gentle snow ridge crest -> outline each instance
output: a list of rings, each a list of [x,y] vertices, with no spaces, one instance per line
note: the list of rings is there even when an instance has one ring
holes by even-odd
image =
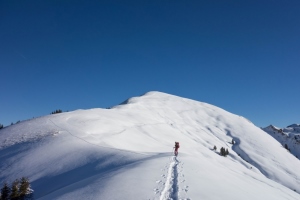
[[[98,109],[82,110],[46,116],[21,123],[0,130],[0,182],[12,181],[20,176],[27,176],[31,180],[36,199],[158,199],[169,194],[176,199],[220,199],[226,197],[226,199],[299,199],[299,194],[292,190],[300,191],[299,160],[288,152],[279,142],[244,118],[212,105],[160,92],[150,92],[138,97],[129,98],[126,102],[111,109]],[[176,160],[170,161],[175,140],[180,142],[179,156]],[[229,150],[229,155],[225,157],[219,155],[219,150],[222,146]],[[183,176],[171,180],[172,174]],[[169,187],[163,187],[169,181]],[[215,144],[217,151],[212,150]]]

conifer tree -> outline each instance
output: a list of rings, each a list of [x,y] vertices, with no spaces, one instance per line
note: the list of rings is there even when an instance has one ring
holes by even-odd
[[[4,127],[3,124],[0,124],[0,129],[2,129]]]
[[[19,192],[19,187],[20,187],[19,185],[20,183],[18,179],[17,179],[12,183],[11,190],[10,199],[13,200],[19,200],[20,195]]]
[[[32,195],[32,189],[31,191],[30,184],[28,178],[22,177],[20,182],[20,186],[19,190],[20,198],[21,200],[30,199],[31,193]]]
[[[7,184],[8,183],[5,183],[1,190],[1,200],[9,200],[11,190],[10,189]]]
[[[220,152],[221,157],[222,156],[226,156],[229,155],[229,152],[227,148],[226,151],[224,147],[221,147]]]
[[[58,109],[52,112],[50,113],[53,114],[62,113],[62,110],[60,109]]]
[[[225,154],[225,155],[229,155],[229,152],[227,148]]]
[[[224,148],[222,146],[220,150],[220,155],[223,156],[224,156]]]

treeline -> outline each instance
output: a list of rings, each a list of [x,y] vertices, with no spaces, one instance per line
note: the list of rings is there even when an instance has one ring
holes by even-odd
[[[50,114],[56,114],[64,112],[60,109],[58,109],[56,110],[51,112]],[[19,120],[15,123],[11,122],[10,126],[11,125],[17,124],[22,121]],[[4,125],[0,123],[0,129],[3,129],[4,127]],[[66,112],[68,112],[67,110]]]
[[[58,109],[52,112],[50,113],[53,114],[62,113],[62,110],[60,109]]]
[[[30,187],[30,183],[28,179],[29,178],[23,177],[20,180],[16,179],[10,186],[6,183],[4,183],[3,187],[2,187],[0,196],[0,200],[32,200],[33,198],[33,191]]]
[[[11,125],[17,124],[21,122],[19,119],[16,123],[11,122],[10,126]],[[4,125],[2,124],[0,124],[0,129],[3,129],[4,127]]]

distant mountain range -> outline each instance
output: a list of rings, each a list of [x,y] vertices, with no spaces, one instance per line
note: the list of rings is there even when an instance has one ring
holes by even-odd
[[[278,141],[288,150],[294,155],[298,158],[300,159],[300,124],[294,124],[290,125],[285,128],[279,128],[275,126],[271,125],[268,126],[262,129]]]

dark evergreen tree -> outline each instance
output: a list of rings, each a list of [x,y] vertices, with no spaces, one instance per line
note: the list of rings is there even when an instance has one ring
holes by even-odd
[[[1,200],[9,200],[10,195],[11,191],[7,184],[8,183],[5,183],[1,190]]]
[[[60,109],[58,109],[52,112],[50,113],[53,114],[62,113],[62,110]]]
[[[226,149],[225,156],[229,155],[229,153],[228,149]]]
[[[229,155],[229,152],[227,148],[226,151],[224,147],[221,147],[220,150],[220,154],[221,156],[225,156]]]
[[[285,148],[288,150],[289,150],[288,146],[289,145],[285,144]]]
[[[20,195],[20,199],[23,200],[31,199],[32,193],[32,189],[31,191],[30,184],[28,178],[22,177],[20,183],[19,193]]]
[[[234,144],[234,140],[232,138],[232,144]]]
[[[220,150],[220,155],[223,156],[224,156],[224,154],[225,150],[222,146]]]
[[[20,183],[18,179],[17,179],[12,183],[11,190],[10,199],[13,200],[19,200],[20,195],[19,193],[19,189],[20,185],[19,185]]]
[[[215,145],[213,149],[216,151],[217,149],[217,147]]]
[[[0,129],[2,129],[4,127],[3,124],[0,124]]]

